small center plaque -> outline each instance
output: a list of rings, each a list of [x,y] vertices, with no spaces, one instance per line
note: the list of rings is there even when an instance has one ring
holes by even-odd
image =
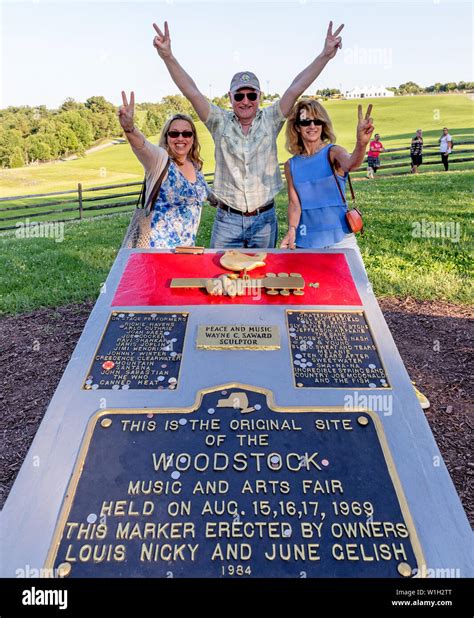
[[[287,311],[288,330],[291,352],[292,365],[296,388],[352,388],[356,389],[391,388],[368,324],[363,311],[309,311]]]
[[[252,325],[248,324],[242,325],[226,324],[224,325],[200,325],[198,329],[197,344],[197,349],[210,349],[219,350],[223,349],[246,350],[276,350],[280,348],[280,339],[278,327],[270,325]]]
[[[367,411],[302,408],[276,408],[271,392],[235,383],[201,392],[192,408],[137,411],[103,410],[92,417],[77,461],[50,550],[46,567],[60,568],[71,577],[394,577],[410,577],[425,563],[416,533],[377,414]]]
[[[188,317],[188,313],[158,312],[117,312],[112,313],[83,386],[85,390],[96,389],[158,389],[175,389],[178,385],[180,367]]]

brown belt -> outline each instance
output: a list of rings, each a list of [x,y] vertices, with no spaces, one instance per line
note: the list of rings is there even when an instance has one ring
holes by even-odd
[[[220,208],[230,213],[237,214],[245,217],[256,216],[260,214],[273,208],[275,204],[273,200],[267,204],[263,206],[258,208],[251,212],[245,212],[235,209],[220,201],[216,199],[215,205]]]

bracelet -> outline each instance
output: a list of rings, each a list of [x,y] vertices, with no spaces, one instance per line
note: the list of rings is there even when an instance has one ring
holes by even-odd
[[[297,229],[297,226],[293,225],[289,225],[288,230],[291,230],[289,229],[294,228],[296,232]]]
[[[125,133],[131,133],[135,131],[135,125],[132,129],[126,130],[128,129],[123,129]]]

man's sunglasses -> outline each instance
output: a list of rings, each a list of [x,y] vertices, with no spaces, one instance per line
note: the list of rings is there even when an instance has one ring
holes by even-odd
[[[193,136],[193,132],[189,130],[181,131],[173,130],[169,130],[171,131],[168,131],[167,135],[172,138],[176,138],[180,136],[182,136],[185,138],[190,138]]]
[[[296,124],[299,126],[307,127],[313,124],[316,126],[321,126],[325,123],[322,120],[318,119],[300,119],[302,120],[298,120]]]
[[[238,102],[239,102],[243,101],[246,96],[249,101],[256,101],[258,97],[258,93],[256,92],[244,93],[238,92],[233,95],[234,100]]]

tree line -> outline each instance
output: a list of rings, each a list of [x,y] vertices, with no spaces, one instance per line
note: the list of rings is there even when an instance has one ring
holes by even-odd
[[[47,109],[44,105],[37,107],[22,106],[18,107],[9,107],[0,111],[0,167],[14,168],[38,162],[52,161],[72,155],[81,155],[97,141],[103,138],[112,138],[121,137],[123,133],[117,118],[118,108],[101,96],[92,96],[83,103],[68,97],[57,110]],[[147,137],[159,134],[168,117],[176,113],[185,113],[197,121],[197,115],[189,101],[181,95],[167,95],[159,103],[145,102],[137,105],[136,123],[138,127]],[[231,107],[228,94],[215,98],[211,102],[222,107]],[[279,98],[278,94],[264,96],[267,102]]]
[[[72,155],[81,155],[99,139],[121,137],[123,133],[117,118],[118,108],[101,96],[92,96],[83,103],[68,97],[58,109],[52,110],[43,105],[38,107],[20,106],[0,110],[0,168],[14,168],[37,162],[45,162],[59,159]],[[175,113],[186,113],[196,119],[196,115],[190,103],[182,95],[171,95],[163,98],[160,103],[144,103],[137,105],[137,126],[148,136],[157,134],[168,117]]]
[[[123,136],[117,117],[117,108],[102,96],[92,96],[83,103],[68,97],[57,110],[47,109],[44,105],[37,107],[22,106],[18,107],[9,107],[0,111],[0,167],[7,168],[19,167],[36,162],[46,162],[73,155],[81,155],[98,140]],[[137,105],[137,126],[147,136],[157,135],[168,117],[176,113],[185,113],[197,121],[197,115],[189,101],[181,95],[167,95],[158,103],[146,102]],[[399,95],[452,92],[461,92],[474,89],[474,82],[461,82],[438,83],[424,88],[410,81],[397,87],[388,88]],[[229,96],[226,94],[212,99],[212,103],[225,108],[230,108]],[[317,96],[329,97],[342,94],[338,89],[325,88],[316,92]],[[263,100],[268,103],[280,98],[279,94],[264,93]]]
[[[136,106],[137,110],[146,111],[145,117],[141,119],[139,118],[137,123],[141,131],[147,136],[158,134],[167,118],[174,113],[183,113],[191,116],[194,121],[198,119],[196,112],[189,101],[181,95],[168,95],[163,98],[160,103],[141,103]],[[231,105],[228,93],[214,97],[210,102],[220,107],[230,109]],[[280,98],[279,93],[269,94],[263,93],[263,102],[269,103]]]
[[[37,107],[22,106],[18,107],[9,107],[0,111],[0,167],[19,167],[37,161],[48,161],[75,154],[81,154],[100,138],[121,135],[121,129],[116,116],[116,107],[101,96],[92,96],[84,104],[69,98],[56,110],[47,109],[44,105]]]
[[[394,90],[395,94],[404,95],[409,94],[440,93],[459,92],[463,92],[474,89],[474,82],[469,82],[461,81],[457,82],[440,83],[438,82],[427,87],[422,87],[412,81],[402,84],[397,88],[389,88]]]
[[[391,91],[400,96],[415,94],[420,94],[464,92],[474,90],[474,82],[468,82],[462,81],[458,82],[438,83],[425,87],[420,86],[412,81],[408,81],[408,82],[401,84],[397,87],[393,86],[386,88]],[[316,91],[316,96],[319,96],[328,98],[334,96],[342,95],[343,93],[338,88],[325,88]]]

